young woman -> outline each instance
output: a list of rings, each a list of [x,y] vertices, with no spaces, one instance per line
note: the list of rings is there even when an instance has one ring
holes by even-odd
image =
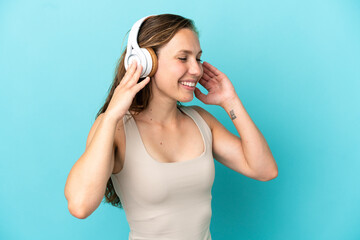
[[[144,72],[142,66],[135,61],[125,69],[124,59],[127,49],[122,54],[116,71],[116,75],[105,103],[98,113],[95,121],[89,133],[85,151],[70,171],[65,188],[65,193],[70,213],[78,218],[86,218],[99,206],[105,194],[106,201],[115,206],[124,207],[130,228],[129,239],[211,239],[209,227],[212,213],[211,208],[211,190],[215,176],[214,159],[233,170],[248,177],[262,181],[267,181],[277,176],[277,165],[264,138],[245,110],[231,82],[226,75],[207,62],[201,63],[201,50],[197,31],[192,20],[171,13],[147,17],[142,23],[137,38],[138,46],[153,52],[153,69],[147,78],[139,78]],[[241,138],[228,131],[217,119],[204,109],[198,106],[182,106],[180,102],[191,102],[194,94],[202,103],[221,106],[231,119]],[[206,96],[196,86],[199,83],[209,91]]]

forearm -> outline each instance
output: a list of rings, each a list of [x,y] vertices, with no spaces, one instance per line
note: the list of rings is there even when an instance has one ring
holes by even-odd
[[[103,198],[105,191],[107,182],[109,177],[112,172],[113,160],[113,145],[116,126],[116,122],[104,115],[101,120],[88,147],[72,168],[69,174],[65,189],[65,195],[69,204],[75,212],[82,216],[87,216],[97,208]]]
[[[265,178],[270,178],[277,174],[277,165],[273,157],[270,149],[264,137],[252,120],[247,112],[238,96],[234,100],[228,101],[222,106],[228,114],[237,130],[241,140],[244,153],[247,162],[250,168],[257,172],[261,176]]]

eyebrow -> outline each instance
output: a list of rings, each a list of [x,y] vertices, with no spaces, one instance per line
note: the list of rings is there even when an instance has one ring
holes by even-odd
[[[192,51],[184,49],[180,50],[179,49],[178,53],[182,52],[190,54],[192,53]],[[202,51],[202,50],[200,50],[198,54],[203,52]]]

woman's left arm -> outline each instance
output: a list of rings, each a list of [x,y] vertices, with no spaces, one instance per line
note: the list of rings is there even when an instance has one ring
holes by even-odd
[[[209,113],[203,109],[197,108],[197,110],[205,114],[211,124],[213,135],[213,141],[214,157],[225,165],[239,172],[259,180],[265,181],[270,180],[276,177],[278,173],[277,165],[273,157],[270,149],[264,137],[252,120],[245,109],[232,84],[226,75],[210,64],[205,61],[203,65],[204,72],[202,77],[199,82],[203,86],[208,90],[208,95],[203,94],[197,87],[195,90],[195,96],[201,101],[206,104],[217,105],[221,106],[228,114],[237,130],[240,138],[230,132],[218,121]]]

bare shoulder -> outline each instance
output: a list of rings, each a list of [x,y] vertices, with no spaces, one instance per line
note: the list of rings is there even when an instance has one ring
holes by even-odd
[[[192,106],[188,106],[188,107],[193,109],[197,111],[206,122],[211,130],[213,129],[214,123],[216,121],[217,121],[215,117],[213,115],[203,108],[199,106],[195,105],[190,105]]]

